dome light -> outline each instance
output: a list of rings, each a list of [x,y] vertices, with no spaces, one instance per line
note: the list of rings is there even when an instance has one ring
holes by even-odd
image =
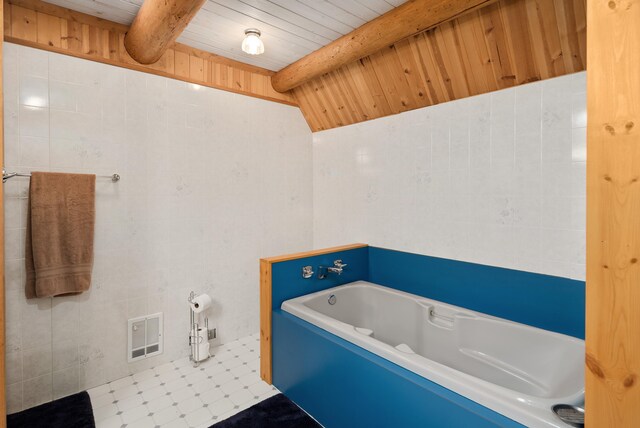
[[[246,53],[252,55],[258,55],[264,53],[264,45],[261,39],[260,40],[261,32],[257,29],[251,28],[245,30],[245,37],[242,43],[242,50]]]

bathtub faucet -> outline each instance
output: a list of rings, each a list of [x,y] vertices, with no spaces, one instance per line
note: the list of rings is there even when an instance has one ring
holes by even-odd
[[[344,268],[348,265],[341,262],[343,261],[339,259],[334,261],[334,265],[332,267],[318,266],[318,279],[325,279],[329,273],[334,273],[340,276],[343,271],[343,267]]]

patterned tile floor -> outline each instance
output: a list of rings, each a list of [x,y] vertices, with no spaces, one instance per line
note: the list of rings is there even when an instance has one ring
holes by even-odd
[[[208,427],[241,411],[279,392],[276,389],[262,381],[259,376],[259,335],[255,334],[212,349],[212,358],[196,368],[185,358],[138,373],[89,390],[97,428],[139,428]]]

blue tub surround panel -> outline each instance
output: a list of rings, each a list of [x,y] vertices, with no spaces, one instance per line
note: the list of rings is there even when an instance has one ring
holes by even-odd
[[[272,311],[280,306],[283,301],[292,298],[366,278],[368,274],[368,246],[364,244],[353,244],[343,246],[269,258],[260,259],[260,333],[261,337],[260,350],[261,357],[260,364],[260,371],[262,379],[268,383],[272,383],[272,361],[271,328]],[[322,280],[318,278],[318,266],[333,266],[335,260],[340,260],[347,265],[341,275],[331,274]],[[302,271],[304,266],[310,266],[315,273],[308,278],[303,278]],[[271,287],[275,283],[277,287]]]
[[[447,428],[524,427],[503,416],[367,351],[285,312],[276,309],[273,314],[273,384],[327,428],[361,428],[420,427]]]
[[[381,285],[517,322],[583,339],[585,324],[585,282],[576,280],[433,257],[373,247],[369,247],[369,264],[368,281]]]
[[[283,301],[355,281],[368,279],[368,254],[369,246],[355,249],[326,254],[300,259],[296,259],[278,263],[272,265],[272,284],[278,284],[272,287],[272,310],[279,309]],[[318,279],[318,266],[332,266],[335,260],[341,260],[347,264],[342,274],[330,274],[324,279]],[[311,278],[306,279],[302,277],[301,270],[303,266],[312,266],[314,273]]]

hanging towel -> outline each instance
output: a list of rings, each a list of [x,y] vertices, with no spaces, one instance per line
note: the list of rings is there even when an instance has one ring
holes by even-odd
[[[25,253],[26,273],[26,285],[25,290],[27,298],[46,297],[84,292],[90,288],[93,260],[93,250],[95,215],[95,175],[37,172],[32,172],[30,183]]]

